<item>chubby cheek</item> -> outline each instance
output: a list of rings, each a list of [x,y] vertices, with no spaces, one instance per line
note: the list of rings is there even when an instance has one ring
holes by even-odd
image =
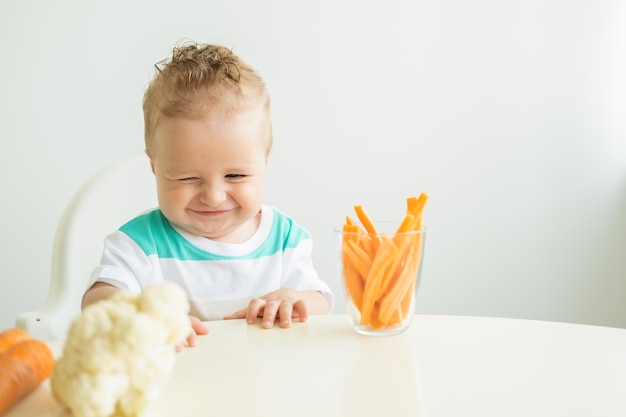
[[[234,199],[238,201],[241,206],[247,207],[251,210],[255,210],[257,207],[260,208],[263,198],[263,188],[262,184],[255,183],[257,184],[248,184],[244,187],[239,187],[233,194]]]
[[[159,206],[164,212],[171,213],[184,209],[193,197],[193,193],[190,193],[182,187],[173,187],[162,183],[157,185],[157,190]]]

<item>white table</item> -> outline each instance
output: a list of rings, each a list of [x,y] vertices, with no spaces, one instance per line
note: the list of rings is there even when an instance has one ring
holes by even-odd
[[[626,329],[621,329],[536,321],[458,316],[436,316],[418,315],[406,333],[387,337],[368,337],[354,334],[345,315],[313,316],[307,323],[295,323],[291,329],[263,329],[240,320],[208,323],[212,333],[201,338],[199,346],[179,353],[176,366],[163,393],[149,410],[152,417],[261,416],[356,416],[499,417],[626,416]],[[7,413],[6,417],[57,417],[59,412],[50,395],[48,384],[44,383],[38,390]]]

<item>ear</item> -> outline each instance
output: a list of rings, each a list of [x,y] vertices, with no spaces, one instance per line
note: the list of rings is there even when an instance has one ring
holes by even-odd
[[[145,153],[148,157],[150,161],[151,170],[154,176],[155,172],[155,166],[152,158],[148,149],[145,149]]]

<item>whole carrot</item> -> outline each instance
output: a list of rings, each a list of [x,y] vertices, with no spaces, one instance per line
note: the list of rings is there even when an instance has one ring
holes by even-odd
[[[19,342],[29,339],[30,337],[27,332],[21,329],[17,328],[10,328],[1,332],[0,333],[0,354],[11,347],[13,345]]]
[[[0,415],[38,387],[46,379],[50,376],[53,370],[55,361],[54,357],[50,349],[44,342],[33,339],[29,339],[16,343],[7,350],[0,354]]]

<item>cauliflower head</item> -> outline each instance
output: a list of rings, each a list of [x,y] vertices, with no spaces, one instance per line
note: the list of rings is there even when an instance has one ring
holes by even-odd
[[[59,405],[68,408],[73,417],[133,417],[140,416],[146,405],[157,396],[171,371],[175,360],[175,346],[184,342],[191,331],[187,294],[177,285],[168,281],[146,288],[142,294],[135,294],[125,291],[118,291],[111,297],[88,306],[71,324],[61,357],[57,361],[50,382],[52,393]]]

